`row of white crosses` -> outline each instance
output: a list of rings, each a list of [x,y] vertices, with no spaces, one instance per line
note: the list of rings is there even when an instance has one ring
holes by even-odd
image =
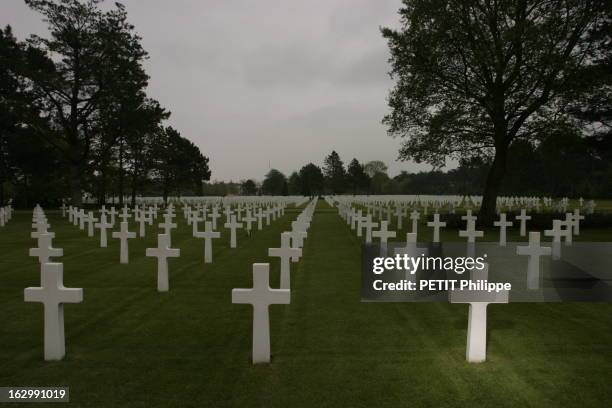
[[[453,303],[470,303],[466,359],[471,362],[477,362],[484,361],[486,357],[486,308],[489,303],[505,301],[503,295],[494,299],[483,299],[478,292],[461,291],[457,293],[450,293],[449,301]],[[364,222],[367,229],[372,222],[369,214],[363,218],[359,212],[346,207],[340,206],[340,215],[352,226],[357,226],[357,234],[360,235],[360,229],[359,224]],[[426,253],[426,249],[418,250],[417,245],[417,234],[416,229],[413,225],[413,232],[407,233],[405,248],[396,248],[396,254],[404,254],[415,257]],[[468,239],[468,247],[473,247],[476,238],[482,236],[482,231],[475,231],[476,217],[471,215],[471,210],[463,218],[467,223],[466,231],[460,231],[459,235]],[[386,247],[387,239],[396,235],[395,231],[388,231],[387,226],[388,221],[381,221],[380,231],[371,232],[372,236],[380,238],[381,252],[386,253]],[[427,224],[434,228],[434,242],[439,242],[439,229],[446,225],[438,219],[440,214],[436,213],[433,221]],[[472,279],[486,279],[488,270],[473,273]],[[416,279],[415,275],[407,273],[406,277],[409,281]],[[366,228],[366,242],[370,242],[368,238]]]
[[[41,287],[29,287],[24,290],[24,301],[29,302],[41,302],[44,307],[44,360],[61,360],[65,357],[64,312],[63,304],[68,303],[79,303],[83,301],[83,288],[66,288],[63,284],[63,264],[51,262],[51,257],[63,257],[63,250],[59,248],[53,248],[52,243],[54,233],[49,231],[50,225],[42,208],[38,204],[33,210],[32,225],[34,230],[31,236],[37,240],[37,246],[29,251],[30,256],[36,257],[40,265],[41,281]],[[158,292],[168,291],[168,271],[167,258],[180,256],[180,250],[170,248],[170,234],[158,234],[158,247],[147,249],[147,256],[158,257]],[[127,231],[128,221],[127,211],[124,211],[120,231],[113,233],[113,237],[121,239],[121,260],[127,263],[127,239],[135,237],[135,233]],[[68,209],[62,204],[62,216],[70,215],[73,222],[83,219],[83,212],[72,208]],[[103,211],[100,223],[106,224],[106,215]],[[9,211],[9,219],[13,211]],[[86,217],[91,218],[91,214]]]
[[[451,303],[469,303],[468,329],[466,353],[466,359],[470,362],[481,362],[486,360],[486,344],[487,306],[492,303],[508,303],[508,291],[493,292],[475,291],[451,291],[448,298]],[[552,230],[545,231],[545,235],[553,237],[553,247],[544,247],[540,245],[540,232],[535,231],[529,232],[529,241],[527,246],[517,246],[516,251],[518,255],[528,256],[527,277],[527,288],[533,290],[539,289],[540,267],[540,257],[552,255],[553,259],[560,259],[560,237],[566,237],[566,243],[571,243],[572,227],[576,226],[574,230],[575,234],[579,226],[580,220],[585,217],[579,216],[579,211],[573,214],[567,213],[565,221],[559,220],[554,220]],[[488,264],[484,269],[480,270],[475,269],[470,272],[472,281],[486,280],[488,276]],[[468,242],[473,241],[477,235],[473,227],[475,220],[469,219],[468,224]],[[525,219],[525,214],[522,210],[521,235],[525,234],[525,228],[523,223]],[[505,214],[500,214],[502,216],[496,225],[503,229]],[[505,230],[503,234],[503,244],[505,247]]]
[[[63,255],[63,249],[51,247],[54,234],[47,230],[51,227],[41,207],[37,205],[33,213],[32,225],[34,229],[31,236],[37,240],[37,247],[30,249],[30,256],[37,257],[40,265],[41,287],[29,287],[24,290],[24,301],[29,302],[38,302],[43,304],[44,308],[44,360],[61,360],[65,355],[64,314],[63,304],[68,303],[80,303],[83,299],[83,290],[79,288],[66,288],[63,284],[63,264],[51,262],[51,257],[59,257]]]
[[[171,248],[171,233],[178,225],[173,221],[176,216],[174,207],[172,203],[167,207],[163,217],[164,221],[157,226],[164,231],[158,235],[158,248],[148,248],[145,255],[158,258],[158,291],[163,292],[169,290],[168,273],[168,258],[180,256],[180,250]],[[206,221],[204,232],[198,232],[198,222],[206,220],[206,206],[198,206],[195,211],[189,206],[185,206],[182,210],[187,222],[192,224],[194,238],[205,238],[205,263],[212,263],[212,239],[220,238],[220,232],[215,231],[217,219],[221,216],[218,206],[214,206],[210,215],[212,222]],[[129,263],[129,239],[136,239],[136,233],[129,231],[129,221],[132,216],[128,207],[124,206],[121,212],[117,213],[113,206],[109,212],[113,219],[116,213],[121,220],[120,230],[112,233],[112,237],[120,241],[120,263],[125,264]],[[145,224],[151,224],[158,214],[158,208],[156,203],[147,209],[135,207],[133,211],[134,220],[140,224],[139,237],[145,237]],[[230,248],[237,248],[237,230],[243,225],[237,221],[230,207],[226,206],[224,210],[225,216],[228,221],[223,225],[230,230]],[[258,207],[258,228],[262,229],[262,219],[266,218],[266,225],[270,225],[270,218],[275,219],[284,213],[285,204],[269,205],[264,211]],[[100,230],[100,247],[107,247],[107,229],[113,228],[113,222],[107,222],[106,217],[107,212],[104,205],[100,211],[100,221],[94,225]],[[91,230],[93,223],[93,212],[86,213],[73,207],[69,207],[67,211],[68,216],[75,224],[79,223],[88,222]],[[256,220],[249,215],[250,210],[255,210],[255,206],[246,208],[247,214],[243,218],[247,223],[248,230],[252,222]],[[237,211],[239,217],[242,211]],[[65,205],[62,212],[65,213]],[[199,217],[200,212],[203,216]]]
[[[156,248],[150,248],[146,249],[146,256],[157,258],[158,262],[157,271],[158,292],[165,292],[169,290],[168,264],[168,258],[175,258],[180,256],[180,249],[171,248],[171,230],[177,227],[177,224],[173,222],[174,212],[172,207],[169,207],[164,217],[164,222],[158,226],[164,230],[164,233],[158,235],[158,244]],[[207,218],[205,217],[199,218],[200,208],[195,211],[187,206],[184,210],[184,215],[188,223],[192,223],[192,231],[194,238],[199,238],[204,239],[204,263],[212,263],[212,240],[221,237],[220,232],[214,230],[214,223],[217,218],[217,207],[213,207],[212,221],[205,221],[205,231],[198,231],[197,223]],[[225,217],[230,220],[223,225],[230,230],[230,248],[237,248],[237,240],[236,235],[237,229],[243,225],[236,220],[237,215],[232,213],[230,208],[226,206],[225,213]],[[122,248],[121,253],[127,262],[127,239],[135,237],[135,234],[127,231],[127,223],[121,222],[122,230],[118,233],[114,233],[121,241]],[[269,207],[266,211],[269,225],[270,216],[274,219],[284,214],[284,206],[277,206]],[[248,227],[253,220],[249,218],[248,209],[247,213],[243,220],[249,222]]]
[[[378,227],[379,223],[373,221],[371,214],[363,215],[362,210],[358,210],[349,205],[340,203],[338,207],[340,215],[356,232],[358,237],[362,237],[362,232],[365,227],[365,243],[372,243],[372,237],[379,238],[382,245],[387,243],[387,238],[395,237],[395,231],[388,231],[389,221],[380,220],[380,231],[372,230]],[[567,244],[571,243],[571,235],[579,235],[580,221],[584,219],[579,209],[575,209],[573,213],[566,213],[566,219],[553,221],[553,230],[545,231],[545,235],[553,237],[553,243],[557,246],[563,236]],[[466,229],[459,232],[459,236],[467,239],[468,243],[474,243],[476,239],[484,237],[484,232],[475,230],[477,216],[472,215],[472,210],[468,209],[465,215],[461,216],[462,220],[466,221]],[[493,225],[499,228],[499,246],[507,246],[507,229],[513,226],[514,222],[508,221],[506,213],[499,213],[499,219]],[[440,229],[446,226],[445,222],[440,221],[440,213],[433,213],[433,220],[427,222],[427,226],[433,228],[433,243],[440,243]],[[522,208],[520,214],[515,217],[519,224],[520,236],[526,236],[527,226],[527,221],[532,218]],[[418,222],[421,214],[415,210],[409,215],[412,222],[412,233],[418,234]],[[401,229],[402,212],[397,212],[398,220],[397,227]],[[554,256],[559,257],[557,249]]]
[[[371,213],[363,215],[362,210],[340,204],[339,207],[339,213],[346,222],[356,233],[357,237],[363,237],[365,228],[365,243],[372,243],[372,238],[378,238],[382,246],[386,245],[389,238],[396,238],[396,231],[389,230],[389,220],[381,220],[380,223],[373,221]],[[434,242],[439,242],[439,236],[440,228],[445,227],[446,223],[440,221],[440,215],[436,212],[433,216],[433,221],[426,224],[434,229]],[[411,213],[412,227],[412,231],[408,233],[416,235],[418,231],[418,221],[420,218],[420,213],[416,210]],[[398,227],[401,223],[401,217],[398,220]],[[374,228],[379,228],[379,230],[374,230]]]
[[[0,227],[4,227],[10,220],[12,218],[13,212],[12,206],[9,204],[10,205],[2,206],[0,208]]]
[[[492,303],[508,303],[510,294],[506,291],[494,292],[459,290],[449,292],[449,302],[454,303],[469,303],[468,330],[466,352],[466,359],[470,362],[481,362],[486,360],[486,344],[487,306]],[[553,228],[543,233],[553,238],[553,248],[540,246],[540,232],[529,232],[529,245],[516,247],[517,254],[528,256],[527,279],[527,289],[539,289],[540,257],[552,254],[554,260],[560,257],[560,247],[561,237],[565,238],[567,244],[571,244],[572,234],[579,235],[580,221],[584,219],[578,208],[572,213],[566,213],[566,220],[553,220]],[[460,237],[466,237],[468,244],[468,251],[473,257],[475,238],[482,238],[485,232],[476,230],[476,218],[468,208],[466,215],[461,217],[466,223],[466,229],[459,232]],[[347,204],[339,203],[339,213],[353,229],[358,228],[357,234],[360,235],[360,223],[364,222],[367,229],[371,221],[369,214],[365,217],[361,215],[361,210],[357,211]],[[412,256],[418,256],[427,249],[418,250],[416,246],[416,229],[413,225],[414,232],[407,234],[406,248],[397,248],[396,253],[406,253]],[[500,218],[493,224],[500,228],[500,246],[506,246],[506,229],[514,224],[506,220],[506,214],[500,212]],[[395,237],[395,232],[387,230],[387,221],[381,221],[380,231],[373,231],[372,236],[380,238],[381,246],[386,244],[388,237]],[[520,222],[520,236],[526,236],[526,222],[532,218],[526,214],[526,210],[522,209],[516,220]],[[435,213],[433,222],[428,222],[428,226],[434,228],[434,242],[439,242],[439,228],[446,225],[439,221],[439,214]],[[488,264],[483,270],[470,270],[470,279],[475,281],[488,279]],[[414,279],[414,276],[407,276],[407,279]]]
[[[232,303],[241,304],[251,304],[253,308],[252,353],[252,364],[270,363],[270,329],[269,308],[270,304],[290,304],[290,261],[297,262],[302,255],[302,248],[317,202],[315,197],[292,224],[292,231],[281,233],[281,248],[270,248],[268,253],[269,257],[279,257],[281,262],[281,271],[280,288],[271,288],[269,282],[269,263],[254,263],[252,271],[253,277],[253,287],[244,289],[232,289]]]
[[[393,195],[385,196],[379,195],[377,196],[335,196],[332,200],[345,204],[352,204],[365,207],[374,217],[382,218],[385,213],[386,219],[391,222],[391,215],[398,216],[398,229],[401,229],[401,218],[406,216],[405,210],[409,208],[416,209],[421,209],[424,215],[428,215],[428,207],[437,210],[446,208],[449,213],[454,214],[456,210],[462,207],[469,210],[479,206],[482,202],[482,196],[432,195]],[[569,198],[563,198],[557,201],[549,197],[522,196],[522,197],[513,196],[511,197],[498,197],[496,208],[498,215],[505,210],[510,211],[521,208],[537,212],[545,211],[567,213],[571,204]],[[578,209],[584,210],[588,214],[592,214],[597,204],[592,200],[586,201],[580,197],[578,201]],[[396,207],[393,211],[391,207]]]

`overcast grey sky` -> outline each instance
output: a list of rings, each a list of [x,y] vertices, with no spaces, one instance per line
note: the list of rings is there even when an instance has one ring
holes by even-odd
[[[270,166],[288,174],[311,161],[319,165],[330,151],[336,150],[346,164],[355,156],[362,162],[384,160],[393,176],[401,170],[429,170],[429,166],[396,161],[400,141],[389,137],[380,121],[387,111],[386,96],[392,84],[387,75],[387,46],[379,31],[379,26],[397,26],[400,0],[124,0],[130,19],[143,39],[143,45],[150,55],[146,68],[150,76],[149,94],[173,113],[169,123],[200,147],[210,159],[213,180],[262,179]],[[38,14],[27,8],[22,0],[1,0],[0,25],[12,24],[16,36],[23,40],[29,33],[46,34],[45,26]],[[105,8],[115,3],[107,0]]]

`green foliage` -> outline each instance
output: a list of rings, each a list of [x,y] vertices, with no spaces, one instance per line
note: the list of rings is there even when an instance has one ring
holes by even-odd
[[[352,158],[354,159],[349,163],[347,170],[347,183],[348,191],[353,194],[357,194],[365,192],[368,188],[370,183],[370,179],[366,173],[363,167],[356,158]]]
[[[18,42],[8,27],[0,32],[0,202],[6,201],[5,186],[15,194],[22,194],[32,189],[31,183],[36,182],[49,187],[35,192],[41,203],[69,195],[78,206],[84,193],[97,197],[102,204],[108,196],[119,196],[120,202],[128,193],[134,203],[136,195],[153,192],[202,194],[202,183],[211,177],[207,159],[195,145],[161,124],[171,114],[145,94],[148,80],[143,64],[148,56],[134,27],[128,21],[124,6],[116,2],[112,8],[100,9],[98,0],[26,0],[27,5],[42,15],[49,28],[49,38],[33,35],[24,43]],[[16,197],[18,202],[28,203],[27,197]],[[23,155],[18,151],[32,151],[32,156]],[[43,164],[48,167],[35,173]],[[28,163],[35,158],[38,163]]]
[[[377,160],[373,161],[371,161],[365,164],[364,169],[364,170],[368,177],[373,177],[378,173],[386,174],[388,170],[388,168],[384,162]]]
[[[320,168],[312,163],[309,163],[301,168],[299,174],[299,179],[301,183],[301,194],[307,196],[313,196],[318,195],[322,193],[324,188],[324,177],[322,172]]]
[[[250,179],[248,179],[241,183],[240,193],[243,195],[249,196],[256,195],[258,190],[257,186],[254,180]]]
[[[164,200],[172,193],[180,196],[186,192],[197,195],[203,194],[203,183],[210,179],[211,172],[208,167],[208,160],[192,142],[182,137],[179,132],[171,127],[159,128],[152,143],[153,167],[153,174],[161,187]]]
[[[288,191],[287,179],[285,175],[276,169],[271,169],[266,175],[264,180],[262,184],[262,190],[263,194],[268,195],[287,195]]]
[[[289,195],[300,195],[302,190],[300,176],[295,170],[290,176],[288,180],[288,191]]]
[[[401,26],[399,30],[384,28],[382,32],[388,43],[391,54],[391,74],[396,83],[387,100],[391,111],[384,119],[390,135],[405,138],[399,157],[442,166],[446,158],[465,159],[480,157],[490,161],[491,165],[484,191],[482,215],[494,216],[496,198],[506,169],[509,145],[517,139],[531,140],[541,131],[561,124],[566,125],[571,119],[564,112],[565,102],[584,91],[581,80],[582,70],[596,55],[598,46],[588,34],[604,21],[604,1],[562,0],[547,2],[525,1],[505,1],[492,3],[484,0],[468,0],[448,2],[435,0],[404,0],[400,10]]]
[[[239,195],[241,190],[241,184],[233,182],[214,181],[212,182],[204,183],[203,188],[203,196],[230,196]]]
[[[332,151],[324,160],[323,171],[327,188],[330,193],[337,194],[343,193],[346,189],[346,174],[343,163],[339,155],[336,151]]]

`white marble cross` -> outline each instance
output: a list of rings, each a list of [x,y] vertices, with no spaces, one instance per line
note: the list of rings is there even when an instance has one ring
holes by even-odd
[[[102,206],[100,210],[100,214],[101,216],[104,215],[106,216],[108,212],[108,211],[105,206],[106,205],[102,205]]]
[[[442,227],[446,227],[446,222],[441,222],[440,219],[440,215],[439,213],[435,213],[433,217],[433,221],[429,222],[427,222],[427,226],[429,227],[433,227],[434,228],[433,237],[433,242],[435,243],[439,243],[440,241],[440,237],[439,235],[441,226]]]
[[[130,215],[129,210],[127,206],[124,206],[120,215],[119,216],[122,220],[122,222],[128,222]]]
[[[363,236],[363,232],[364,224],[368,220],[370,215],[369,214],[365,215],[361,215],[362,211],[360,210],[359,214],[361,214],[356,217],[356,233],[357,237],[361,237]]]
[[[42,234],[49,234],[53,239],[56,235],[52,232],[49,232],[48,229],[50,226],[46,220],[44,219],[40,219],[35,222],[37,223],[33,224],[33,226],[36,230],[31,233],[31,237],[34,238],[38,238]]]
[[[93,237],[94,235],[94,226],[97,221],[98,221],[95,217],[93,211],[89,211],[87,216],[86,221],[88,225],[88,237]]]
[[[110,219],[110,223],[113,228],[115,224],[115,216],[118,214],[114,206],[111,206],[111,208],[109,211]]]
[[[195,237],[198,231],[199,226],[199,222],[204,221],[204,218],[200,217],[199,210],[195,210],[195,211],[190,212],[189,216],[190,222],[192,226],[192,236]]]
[[[379,238],[381,244],[385,244],[388,242],[388,238],[394,238],[396,237],[396,233],[397,232],[388,230],[388,221],[381,221],[380,224],[380,230],[376,231],[372,231],[371,235],[375,238]]]
[[[266,211],[265,209],[264,214],[266,218],[266,226],[268,226],[270,225],[272,210],[271,208],[266,208]]]
[[[230,206],[228,205],[226,205],[224,209],[224,213],[226,222],[229,222],[231,218],[232,212],[232,210]]]
[[[224,224],[225,228],[231,229],[230,230],[230,248],[235,248],[237,247],[237,243],[236,234],[237,229],[242,227],[242,223],[237,222],[236,219],[236,215],[231,215],[231,221]]]
[[[24,290],[24,300],[27,302],[39,302],[44,304],[44,356],[45,360],[61,360],[65,355],[64,316],[63,303],[80,303],[83,299],[83,290],[79,288],[66,288],[63,284],[63,265],[60,263],[46,263],[41,265],[41,287],[29,287]]]
[[[253,263],[253,288],[249,289],[232,289],[232,303],[241,304],[251,304],[253,307],[253,335],[252,358],[253,364],[270,362],[270,336],[269,305],[274,304],[290,304],[290,290],[286,289],[272,289],[269,285],[269,264],[265,263]]]
[[[545,230],[543,235],[547,236],[552,237],[552,259],[556,260],[560,259],[561,255],[561,238],[566,235],[566,231],[562,227],[564,222],[560,220],[553,220],[553,225],[551,230]]]
[[[205,240],[204,245],[204,263],[212,263],[212,239],[220,238],[220,232],[214,231],[212,225],[211,221],[205,221],[205,231],[201,232],[197,232],[195,236],[197,238],[202,238]]]
[[[362,210],[358,210],[360,211],[353,211],[351,219],[351,228],[355,231],[357,227],[360,219],[362,215]]]
[[[120,239],[120,263],[125,264],[129,263],[128,239],[136,238],[136,233],[128,231],[128,222],[120,222],[120,232],[112,232],[112,237]]]
[[[216,206],[212,208],[212,211],[210,216],[212,221],[212,229],[215,230],[217,229],[217,219],[221,217],[221,214],[219,214],[218,209]]]
[[[477,217],[472,215],[472,210],[470,209],[468,209],[465,216],[461,216],[461,219],[469,223],[471,221],[476,221]]]
[[[52,238],[51,234],[47,233],[41,233],[38,237],[38,248],[31,248],[29,251],[29,256],[38,257],[39,263],[41,264],[50,263],[50,257],[58,257],[63,256],[63,249],[57,248],[52,248]]]
[[[292,245],[292,248],[302,248],[304,243],[304,240],[307,236],[307,232],[293,228],[290,232]]]
[[[479,238],[484,236],[484,232],[483,231],[479,231],[475,229],[475,219],[469,218],[467,222],[466,230],[460,230],[459,232],[459,236],[461,237],[465,237],[468,239],[468,243],[475,243],[476,238]]]
[[[138,224],[139,222],[139,235],[141,238],[146,236],[146,225],[149,221],[149,219],[146,215],[146,213],[143,209],[143,211],[138,211],[136,215],[135,214],[134,219]]]
[[[506,237],[506,233],[507,227],[512,227],[513,223],[509,221],[506,220],[506,214],[504,213],[500,213],[500,218],[499,220],[494,222],[494,226],[498,227],[500,228],[499,237],[499,245],[502,246],[506,246],[507,242]]]
[[[146,248],[146,256],[151,257],[156,257],[158,261],[157,284],[157,288],[159,292],[167,292],[169,289],[168,266],[168,257],[180,257],[180,249],[170,248],[169,236],[165,234],[158,234],[158,244],[157,248]]]
[[[248,210],[247,209],[246,214],[242,219],[246,224],[246,229],[248,234],[249,233],[250,235],[251,229],[251,224],[258,220],[256,219],[258,218],[253,217],[250,210]]]
[[[405,216],[406,210],[402,207],[398,206],[395,210],[395,214],[397,218],[397,229],[400,230],[403,228],[403,217]]]
[[[573,228],[575,224],[575,220],[573,218],[573,213],[566,213],[566,219],[561,223],[566,226],[565,227],[564,232],[565,241],[566,245],[570,245],[572,244],[573,236]]]
[[[171,243],[171,233],[172,229],[177,228],[177,224],[172,222],[173,215],[171,213],[168,213],[164,214],[164,223],[159,223],[159,228],[162,228],[164,231],[164,235],[168,235],[169,238]]]
[[[264,216],[263,211],[261,207],[259,207],[255,216],[257,217],[258,225],[258,230],[262,230],[262,221]]]
[[[585,217],[584,216],[580,214],[580,210],[579,209],[575,209],[573,215],[573,234],[577,236],[580,234],[580,221],[585,219]]]
[[[467,361],[474,363],[483,362],[486,360],[487,338],[487,306],[492,303],[508,303],[509,299],[509,295],[508,291],[492,292],[481,290],[456,289],[449,291],[449,299],[450,303],[469,303],[468,330],[467,338],[466,357]],[[476,282],[488,279],[488,264],[485,263],[485,267],[480,270],[472,268],[470,280]]]
[[[107,222],[106,215],[102,213],[100,218],[100,222],[96,223],[95,226],[96,228],[100,229],[100,247],[105,248],[107,247],[107,233],[106,231],[112,227],[112,224]]]
[[[525,236],[526,234],[526,221],[531,220],[531,216],[527,215],[525,209],[521,209],[521,211],[520,215],[515,217],[515,219],[520,221],[520,236]]]
[[[550,256],[553,250],[549,247],[542,247],[540,244],[540,232],[529,232],[529,244],[526,246],[517,246],[516,251],[517,255],[524,255],[529,256],[528,260],[527,279],[527,285],[528,289],[539,289],[540,271],[540,256]]]
[[[281,235],[281,248],[268,248],[268,257],[280,257],[280,289],[290,289],[290,260],[293,262],[297,262],[302,255],[302,248],[291,248],[291,232],[283,232]]]
[[[377,227],[379,223],[372,221],[372,220],[370,215],[366,215],[366,219],[362,224],[362,225],[366,230],[365,238],[365,242],[369,244],[370,243],[372,242],[372,232],[373,228]]]
[[[79,224],[79,228],[82,230],[84,230],[85,226],[85,222],[87,219],[87,217],[85,213],[85,210],[81,209],[79,212],[79,216],[78,220]]]
[[[410,219],[412,220],[412,228],[411,232],[416,233],[418,232],[418,222],[420,218],[420,214],[417,210],[413,210],[410,215]]]

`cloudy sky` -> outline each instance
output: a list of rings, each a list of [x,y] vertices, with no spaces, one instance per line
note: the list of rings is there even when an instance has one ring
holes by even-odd
[[[130,19],[143,39],[143,45],[150,55],[146,69],[151,77],[148,93],[173,113],[169,123],[198,145],[209,158],[214,180],[262,179],[270,166],[288,174],[310,161],[320,165],[329,152],[336,149],[346,164],[355,156],[361,161],[382,160],[388,164],[392,176],[403,170],[428,170],[429,166],[395,161],[400,141],[389,137],[380,122],[387,110],[386,95],[392,84],[387,75],[388,48],[379,31],[379,26],[397,26],[400,0],[124,0]],[[38,14],[28,9],[22,0],[1,0],[0,25],[11,24],[16,35],[23,40],[29,33],[45,34],[45,26]],[[107,7],[114,3],[106,0]]]

